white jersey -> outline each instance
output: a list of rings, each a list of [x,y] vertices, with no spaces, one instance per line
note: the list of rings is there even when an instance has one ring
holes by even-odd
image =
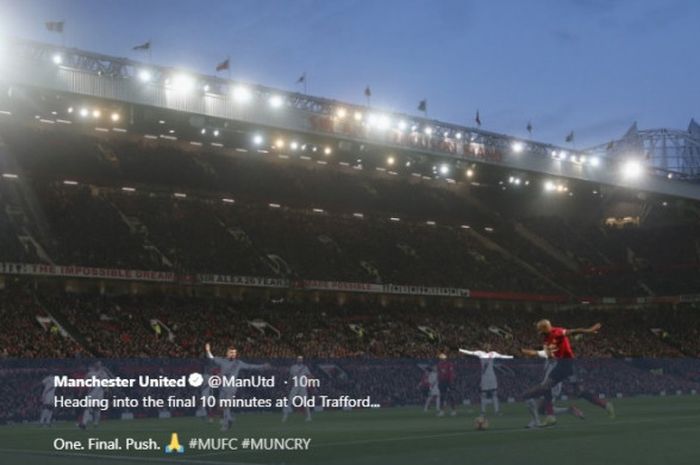
[[[56,391],[55,382],[55,376],[52,375],[45,377],[42,381],[43,388],[42,393],[42,403],[46,405],[53,405],[55,400],[55,389]]]
[[[290,367],[289,371],[290,377],[290,385],[292,386],[290,390],[290,398],[296,396],[301,396],[305,397],[308,393],[305,381],[311,377],[311,373],[308,367],[304,364],[296,363]]]
[[[91,368],[86,375],[86,379],[94,378],[101,379],[106,379],[110,377],[103,367],[97,369]],[[97,386],[92,388],[88,395],[94,399],[102,399],[104,396],[104,388],[100,386]]]
[[[215,357],[211,354],[207,354],[207,357],[211,359],[214,363],[220,367],[220,376],[225,378],[238,377],[239,372],[242,370],[259,370],[264,368],[264,365],[250,364],[244,362],[238,359],[232,359],[221,357]],[[228,398],[234,396],[237,390],[236,386],[222,386],[219,391],[219,398]]]
[[[431,395],[440,395],[439,386],[438,375],[436,371],[432,371],[428,374],[427,383],[428,381],[429,393]]]
[[[210,356],[209,358],[217,365],[220,367],[220,374],[224,377],[237,377],[241,370],[257,370],[262,369],[264,365],[249,364],[237,359],[229,359],[227,358]]]
[[[297,363],[291,366],[289,372],[290,370],[290,378],[296,378],[298,379],[304,377],[311,378],[311,373],[308,367],[304,364]]]
[[[481,374],[480,389],[483,391],[489,391],[496,390],[498,387],[496,374],[494,368],[494,361],[497,359],[512,359],[514,356],[505,355],[492,351],[488,352],[482,351],[471,351],[460,349],[461,353],[478,357],[480,359],[481,367]]]

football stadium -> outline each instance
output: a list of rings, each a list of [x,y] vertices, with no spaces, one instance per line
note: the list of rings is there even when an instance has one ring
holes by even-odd
[[[631,121],[616,138],[581,147],[574,129],[554,143],[537,140],[531,121],[516,135],[488,129],[478,108],[467,124],[446,122],[428,112],[429,99],[416,99],[415,112],[392,111],[372,104],[374,88],[367,84],[354,102],[311,94],[306,71],[285,89],[237,79],[229,57],[213,65],[210,73],[151,59],[152,40],[128,44],[131,59],[65,43],[69,20],[36,20],[50,41],[0,35],[0,464],[460,464],[694,464],[699,460],[700,406],[700,125],[688,114],[686,128],[648,128]]]

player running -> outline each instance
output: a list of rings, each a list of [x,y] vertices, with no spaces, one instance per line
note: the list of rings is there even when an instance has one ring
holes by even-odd
[[[306,404],[306,400],[308,397],[308,390],[306,386],[306,381],[312,377],[311,373],[308,367],[304,363],[303,355],[296,358],[296,363],[291,366],[289,370],[289,382],[292,386],[288,396],[288,403],[283,409],[283,413],[282,422],[286,422],[289,415],[293,410],[293,399],[298,398],[304,399],[305,421],[309,422],[312,421],[311,412],[310,408]]]
[[[42,426],[50,426],[52,421],[53,411],[55,403],[55,393],[56,389],[55,384],[55,375],[48,375],[42,381],[42,393],[41,398],[42,404],[42,408],[39,420],[39,424]]]
[[[569,340],[569,336],[577,334],[596,334],[600,329],[602,325],[597,323],[588,328],[568,329],[553,326],[549,320],[543,319],[536,323],[537,331],[543,336],[544,350],[549,352],[558,361],[548,377],[541,383],[529,389],[524,395],[528,402],[528,407],[535,424],[540,424],[538,412],[535,403],[531,401],[544,396],[544,410],[547,416],[543,426],[550,426],[556,423],[553,406],[552,395],[552,387],[567,380],[574,374],[574,353]],[[614,409],[612,403],[594,397],[590,391],[585,391],[577,384],[576,395],[606,410],[611,418],[614,418]]]
[[[524,355],[532,357],[537,357],[545,359],[543,384],[546,382],[557,363],[556,358],[552,357],[548,350],[520,349]],[[568,407],[560,407],[553,403],[561,394],[562,388],[561,382],[552,387],[553,411],[555,416],[562,414],[568,413],[580,419],[585,419],[583,412],[571,403]],[[542,426],[539,422],[539,418],[534,418],[528,423],[527,428],[534,428]],[[545,411],[543,398],[536,407],[537,411],[539,415],[544,415]],[[527,404],[530,406],[536,404],[534,399],[530,399]],[[568,381],[576,382],[571,376]]]
[[[480,409],[482,418],[486,413],[486,404],[491,401],[493,405],[494,412],[497,416],[500,412],[500,408],[497,390],[498,386],[496,374],[494,368],[494,363],[496,359],[513,359],[513,356],[501,354],[497,352],[488,350],[488,346],[486,351],[477,350],[473,351],[463,349],[459,349],[460,353],[472,356],[478,357],[480,361],[481,365],[480,396]]]
[[[212,355],[210,343],[206,343],[205,348],[206,356],[219,366],[222,378],[231,379],[237,377],[240,370],[262,370],[271,368],[269,364],[248,364],[238,359],[238,353],[236,348],[232,346],[228,347],[225,357],[216,357]],[[235,416],[231,412],[230,406],[223,408],[223,417],[221,421],[221,431],[225,431],[229,430],[235,420]],[[222,385],[219,390],[219,399],[231,399],[235,397],[237,388],[234,386],[226,386]]]

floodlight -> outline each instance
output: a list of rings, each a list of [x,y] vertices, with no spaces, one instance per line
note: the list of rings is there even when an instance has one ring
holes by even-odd
[[[152,78],[151,72],[145,69],[143,69],[138,72],[138,77],[141,82],[150,82]]]
[[[236,102],[241,103],[245,103],[249,102],[252,98],[252,93],[249,88],[244,86],[240,85],[233,88],[233,97]]]
[[[194,82],[193,78],[184,74],[180,74],[173,77],[172,81],[172,86],[176,91],[181,92],[187,92],[191,91],[194,86]]]
[[[639,178],[643,173],[643,169],[642,164],[635,160],[629,160],[622,164],[622,174],[624,178],[629,180]]]
[[[284,101],[282,97],[278,95],[274,95],[270,97],[269,101],[269,105],[273,108],[279,108],[283,105]]]

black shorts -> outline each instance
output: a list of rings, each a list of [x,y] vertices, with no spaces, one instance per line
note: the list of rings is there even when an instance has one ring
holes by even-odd
[[[574,363],[573,359],[558,359],[556,365],[549,375],[548,378],[551,386],[556,386],[558,383],[566,381],[571,377],[574,376]]]
[[[452,391],[452,383],[448,382],[443,382],[439,383],[439,389],[441,393],[443,395]]]

